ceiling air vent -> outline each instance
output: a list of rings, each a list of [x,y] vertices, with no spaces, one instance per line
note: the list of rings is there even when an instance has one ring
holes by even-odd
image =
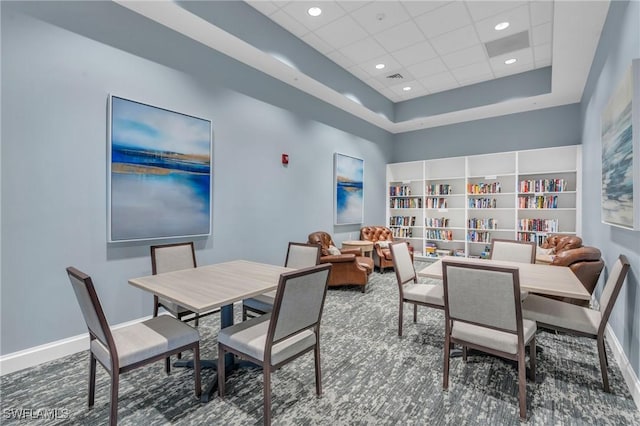
[[[490,58],[503,55],[515,51],[529,47],[529,34],[527,30],[519,33],[506,37],[485,43],[487,53]]]
[[[387,79],[403,79],[404,77],[399,73],[396,73],[386,76]]]

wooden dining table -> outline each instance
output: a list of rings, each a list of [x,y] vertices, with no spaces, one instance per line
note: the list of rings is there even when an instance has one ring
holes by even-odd
[[[128,279],[129,284],[173,302],[196,313],[202,313],[221,308],[221,329],[234,324],[233,303],[277,289],[281,273],[295,270],[285,267],[243,260],[236,260],[227,262],[136,278]],[[202,393],[202,401],[207,402],[217,387],[217,374],[206,391]],[[230,358],[225,360],[225,365],[235,365],[233,354],[226,354]]]
[[[444,257],[424,268],[418,272],[418,276],[427,277],[441,280],[443,276],[442,265],[443,260],[459,262],[470,264],[516,267],[519,269],[520,285],[522,291],[546,295],[564,297],[583,300],[590,300],[591,295],[569,267],[544,264],[532,264],[516,262],[485,259],[468,258],[453,256],[444,256]]]

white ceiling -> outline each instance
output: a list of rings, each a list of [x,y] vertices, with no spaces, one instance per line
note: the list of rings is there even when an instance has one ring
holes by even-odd
[[[554,2],[550,1],[326,1],[248,1],[247,3],[394,102],[410,99],[552,65],[553,18]],[[484,43],[523,32],[528,46],[489,58]],[[321,16],[313,17],[306,13],[311,6],[319,6],[322,10]],[[500,22],[510,22],[509,28],[499,31],[493,28]],[[505,60],[512,58],[518,61],[506,66]],[[375,64],[385,64],[385,69],[376,69]],[[403,78],[387,78],[398,73]]]
[[[398,133],[580,102],[609,6],[609,0],[568,0],[520,2],[507,0],[490,2],[478,1],[379,1],[371,2],[349,1],[318,1],[324,10],[324,20],[312,21],[306,13],[311,1],[254,1],[250,4],[390,99],[398,101],[477,83],[552,64],[552,88],[550,93],[526,98],[511,99],[487,105],[395,122],[380,112],[369,109],[350,94],[341,93],[181,7],[172,1],[141,1],[113,0],[125,7],[322,100],[389,132]],[[495,32],[492,28],[499,16],[510,19],[512,27],[502,32],[507,35],[528,30],[531,47],[508,55],[522,55],[515,66],[507,67],[502,56],[490,60],[482,43],[493,39]],[[413,83],[390,84],[367,66],[381,62],[390,61],[383,74],[393,70],[409,77]],[[400,89],[412,85],[411,96]],[[377,18],[381,12],[385,15],[381,22]]]

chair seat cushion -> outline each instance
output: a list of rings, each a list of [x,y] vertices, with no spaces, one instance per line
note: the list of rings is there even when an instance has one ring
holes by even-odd
[[[269,313],[258,317],[238,323],[220,330],[218,334],[218,342],[226,346],[237,350],[259,360],[264,361],[264,354],[268,329],[270,324],[271,314]],[[310,330],[306,330],[272,346],[271,364],[275,365],[313,346],[316,341],[315,333]]]
[[[161,298],[159,298],[159,303],[170,313],[175,316],[178,316],[178,314],[187,313],[191,312],[191,311],[175,303],[165,299]]]
[[[522,307],[524,317],[541,323],[594,335],[597,335],[599,326],[601,321],[601,314],[599,311],[576,305],[552,299],[533,294],[530,294],[524,301]]]
[[[415,284],[405,284],[403,287],[403,296],[405,300],[426,303],[439,306],[444,306],[444,291],[442,285],[424,284]]]
[[[120,368],[172,351],[176,349],[200,341],[199,332],[194,328],[168,315],[162,315],[151,319],[125,327],[111,330],[118,356]],[[91,343],[90,348],[96,357],[107,369],[111,368],[110,358],[108,349],[95,338]]]
[[[517,335],[490,329],[475,325],[454,320],[451,336],[456,339],[512,354],[517,354],[518,342]],[[523,319],[523,338],[526,345],[534,336],[536,332],[536,322],[531,320]]]

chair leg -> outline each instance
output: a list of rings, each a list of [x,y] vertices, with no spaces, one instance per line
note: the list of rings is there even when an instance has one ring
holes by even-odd
[[[88,403],[88,407],[91,408],[94,406],[95,394],[96,366],[96,359],[92,352],[90,352],[89,371],[89,382]]]
[[[243,304],[242,313],[242,320],[245,321],[247,320],[247,310],[245,306]]]
[[[608,379],[606,352],[604,341],[604,337],[598,337],[597,342],[602,377],[603,387],[605,392],[609,393],[610,389]]]
[[[194,360],[194,364],[193,371],[194,369],[195,394],[198,399],[201,395],[201,374],[199,342],[195,344],[193,351]]]
[[[165,371],[167,375],[169,375],[171,370],[171,364],[170,357],[166,357],[165,360]]]
[[[413,309],[414,307],[413,312],[413,322],[416,323],[417,323],[417,304],[414,304]]]
[[[518,355],[518,376],[519,398],[519,403],[520,419],[524,421],[526,418],[526,373],[525,354],[523,349]]]
[[[111,371],[111,389],[110,412],[110,426],[117,426],[117,419],[118,399],[119,377],[119,371]]]
[[[398,328],[398,336],[402,336],[403,318],[403,307],[404,301],[401,300],[399,306]]]
[[[265,426],[271,425],[271,387],[270,382],[271,370],[271,366],[267,364],[263,365],[264,387],[263,416]]]
[[[448,331],[448,327],[446,331],[444,346],[443,361],[443,389],[448,390],[449,372],[450,352],[451,346],[450,337]]]
[[[467,346],[463,346],[462,349],[462,358],[465,363],[467,362],[468,353],[467,348]]]
[[[315,365],[315,371],[316,391],[318,396],[322,395],[321,376],[321,372],[320,351],[319,342],[316,342],[314,353]]]
[[[195,318],[194,326],[195,325],[197,328],[199,325],[199,318],[200,318],[199,314],[196,313]]]
[[[530,377],[529,375],[530,380],[534,382],[535,384],[536,376],[536,340],[534,335],[530,343],[530,357],[529,361],[530,367]]]
[[[157,295],[154,295],[154,304],[153,317],[157,317],[159,308],[159,299]]]
[[[222,345],[218,344],[218,364],[217,368],[218,380],[218,391],[220,398],[224,397],[225,391],[225,352]]]

